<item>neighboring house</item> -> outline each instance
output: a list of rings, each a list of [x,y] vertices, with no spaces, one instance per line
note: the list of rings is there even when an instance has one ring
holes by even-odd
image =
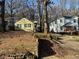
[[[53,32],[58,33],[69,32],[74,31],[72,32],[77,31],[75,32],[79,31],[79,18],[77,17],[63,16],[65,17],[60,18],[56,20],[53,20],[49,25],[50,31]]]
[[[22,20],[16,21],[15,26],[15,30],[19,30],[30,31],[34,31],[34,23],[31,21],[25,18],[20,19]]]

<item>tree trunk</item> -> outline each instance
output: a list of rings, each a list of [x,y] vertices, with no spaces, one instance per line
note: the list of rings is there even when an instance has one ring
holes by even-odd
[[[2,29],[4,33],[6,30],[5,21],[4,16],[5,18],[4,14],[5,16],[5,0],[2,1],[1,9],[1,13],[2,25]]]
[[[11,11],[10,9],[11,13],[11,24],[10,29],[14,31],[15,29],[14,23],[14,19],[13,8],[13,4],[12,6],[13,0],[11,0]]]
[[[44,3],[44,11],[43,9],[44,15],[44,33],[47,34],[48,30],[47,22],[48,18],[47,7],[47,0],[45,0]]]
[[[42,16],[41,5],[40,7],[41,3],[40,0],[36,1],[38,2],[38,8],[40,20],[40,32],[43,32],[43,25]]]

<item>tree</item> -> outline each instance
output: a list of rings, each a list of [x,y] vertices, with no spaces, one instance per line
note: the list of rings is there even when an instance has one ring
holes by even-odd
[[[15,22],[14,17],[18,12],[18,11],[21,6],[21,0],[7,0],[6,3],[6,13],[8,13],[8,15],[9,15],[11,19],[10,20],[10,24],[11,30],[14,30],[14,20]]]
[[[26,18],[27,17],[28,19],[33,20],[35,19],[35,11],[36,11],[36,8],[35,7],[37,6],[35,5],[34,0],[30,1],[30,0],[22,0],[21,4],[22,3],[22,5],[20,11],[19,11],[19,15],[21,15],[21,17],[23,18],[23,17]],[[30,2],[29,1],[30,1]]]
[[[37,0],[38,6],[38,10],[40,22],[40,27],[41,25],[40,30],[42,33],[43,31],[43,26],[42,15],[41,3],[41,1],[39,0]]]
[[[2,24],[2,28],[4,29],[2,29],[4,33],[6,31],[5,24],[5,18],[4,20],[5,12],[5,0],[1,0],[3,1],[0,1],[1,5],[0,4],[1,8],[1,14]]]
[[[46,35],[48,31],[49,33],[49,28],[48,19],[48,15],[47,6],[52,2],[49,0],[44,0],[43,2],[44,6],[43,13],[44,17],[43,15],[44,19],[43,22],[44,20],[44,32]]]
[[[60,0],[60,6],[62,14],[63,17],[64,15],[64,11],[66,8],[66,4],[67,0]]]
[[[77,0],[70,0],[70,8],[71,10],[75,10],[76,8]]]
[[[44,17],[44,33],[47,34],[47,23],[48,17],[47,8],[47,4],[48,0],[44,0],[44,11],[43,9]]]

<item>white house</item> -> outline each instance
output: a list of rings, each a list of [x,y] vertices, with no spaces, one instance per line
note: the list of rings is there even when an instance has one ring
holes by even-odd
[[[79,18],[75,16],[73,17],[67,16],[65,16],[56,20],[53,20],[49,25],[50,31],[52,31],[56,33],[66,32],[71,31],[79,31]]]

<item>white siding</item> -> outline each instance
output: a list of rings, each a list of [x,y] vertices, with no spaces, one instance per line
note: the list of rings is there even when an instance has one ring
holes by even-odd
[[[64,27],[62,27],[64,25],[67,23],[71,22],[73,25],[74,26],[76,27],[76,31],[79,31],[78,22],[78,17],[76,17],[69,19],[65,19],[64,17],[59,19],[58,19],[52,22],[51,21],[49,28],[50,26],[50,31],[54,30],[52,31],[57,32],[64,32]],[[62,28],[62,29],[61,31],[61,26]],[[75,19],[75,23],[74,21]],[[56,22],[56,23],[55,24],[55,22]]]

